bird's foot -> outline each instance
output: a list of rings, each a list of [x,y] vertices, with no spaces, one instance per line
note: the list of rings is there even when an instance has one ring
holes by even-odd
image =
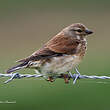
[[[64,81],[67,85],[69,82],[69,78],[68,74],[63,74],[61,75],[64,79]]]
[[[49,76],[47,80],[47,81],[52,82],[54,82],[54,80],[52,76]]]

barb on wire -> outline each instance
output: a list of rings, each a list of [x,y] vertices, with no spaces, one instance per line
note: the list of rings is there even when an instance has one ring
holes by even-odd
[[[10,79],[9,79],[4,82],[5,84],[13,80],[14,79],[18,79],[26,77],[29,78],[34,77],[39,78],[37,77],[42,77],[44,75],[39,74],[41,75],[33,74],[34,75],[28,74],[21,74],[17,73],[5,74],[0,73],[0,77],[10,77]]]
[[[0,77],[10,77],[10,78],[4,82],[5,84],[15,79],[19,79],[27,77],[25,78],[29,78],[34,77],[36,78],[43,77],[45,76],[42,74],[37,75],[39,74],[21,74],[17,73],[5,74],[0,73]],[[80,75],[76,74],[71,75],[70,73],[69,78],[72,79],[70,78],[75,79],[76,79],[76,77],[79,79],[87,79],[85,78],[92,79],[110,79],[110,77],[106,76],[99,76],[91,75],[93,76],[83,75],[78,74]],[[57,78],[64,78],[60,76],[58,76],[53,77],[56,79]],[[73,83],[75,83],[74,80]]]

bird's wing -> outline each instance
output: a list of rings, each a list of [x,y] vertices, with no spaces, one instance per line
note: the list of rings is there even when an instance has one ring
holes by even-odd
[[[52,51],[56,52],[56,53],[71,54],[75,54],[77,50],[77,47],[81,41],[77,39],[76,39],[73,37],[67,37],[62,34],[61,36],[61,34],[56,36],[55,37],[48,42],[47,42],[46,46]]]
[[[75,39],[66,37],[62,35],[58,35],[54,37],[44,45],[45,46],[35,52],[30,56],[24,59],[18,61],[18,62],[33,61],[37,61],[43,59],[54,57],[61,56],[64,54],[75,54],[77,51],[77,47],[80,42],[80,41]]]
[[[45,47],[44,47],[40,49],[35,52],[30,56],[26,58],[16,61],[19,62],[24,62],[27,61],[25,62],[30,61],[37,61],[43,59],[49,58],[57,56],[61,56],[63,54],[57,53],[56,53]]]

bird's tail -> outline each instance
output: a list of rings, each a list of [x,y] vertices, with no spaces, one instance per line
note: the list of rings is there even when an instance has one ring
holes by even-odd
[[[29,62],[24,62],[11,68],[6,71],[6,73],[11,73],[17,70],[27,67],[28,63]]]

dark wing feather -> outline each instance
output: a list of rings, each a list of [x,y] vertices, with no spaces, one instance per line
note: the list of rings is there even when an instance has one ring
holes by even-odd
[[[20,62],[31,61],[37,61],[43,59],[49,58],[53,57],[62,56],[62,53],[57,53],[53,51],[52,51],[49,49],[45,47],[44,47],[40,49],[34,53],[30,56],[24,59],[19,60],[16,62]]]
[[[58,35],[54,37],[48,42],[46,43],[48,44],[44,45],[44,47],[40,49],[27,58],[23,59],[24,60],[19,60],[18,62],[33,61],[37,61],[43,59],[54,57],[61,56],[64,54],[75,54],[77,51],[77,47],[80,42],[80,41],[75,39],[71,37],[67,37],[63,35]]]

